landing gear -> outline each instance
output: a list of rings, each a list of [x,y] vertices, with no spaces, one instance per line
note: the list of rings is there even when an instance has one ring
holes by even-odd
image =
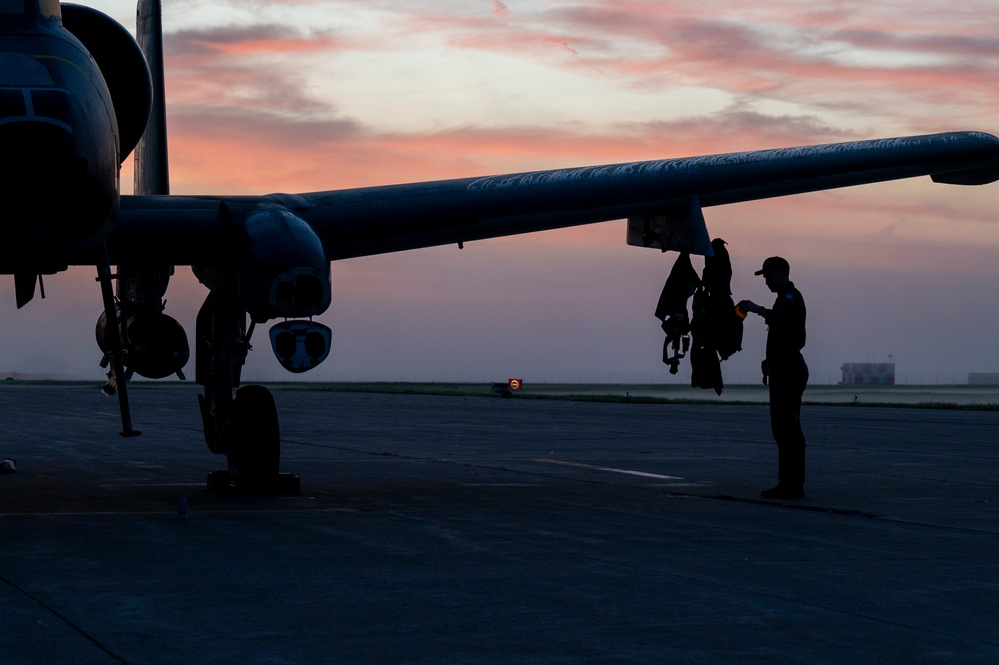
[[[232,392],[239,384],[241,369],[250,348],[245,314],[213,294],[208,296],[197,318],[197,350],[196,363],[197,383],[205,387],[205,394],[199,397],[206,441],[212,452],[227,455],[228,469],[212,471],[208,476],[208,488],[214,490],[232,490],[252,493],[299,494],[300,482],[296,475],[279,472],[280,456],[280,437],[277,411],[272,395],[263,386],[246,386]]]
[[[231,474],[236,482],[247,482],[258,483],[278,474],[280,461],[280,438],[277,412],[273,397],[267,389],[261,386],[252,385],[238,389],[233,398],[229,429],[230,444],[227,455]]]
[[[123,345],[112,283],[114,277],[111,272],[106,243],[101,244],[101,259],[97,265],[98,276],[97,280],[100,284],[107,323],[109,348],[107,354],[111,367],[108,376],[109,380],[104,393],[110,396],[117,392],[122,423],[121,436],[126,437],[138,436],[142,433],[132,427],[127,391],[126,376],[123,361]]]
[[[300,481],[297,475],[279,472],[280,456],[280,437],[277,411],[271,392],[262,386],[251,385],[238,389],[233,397],[228,425],[226,429],[228,469],[209,472],[208,487],[214,490],[231,490],[253,493],[300,494]]]

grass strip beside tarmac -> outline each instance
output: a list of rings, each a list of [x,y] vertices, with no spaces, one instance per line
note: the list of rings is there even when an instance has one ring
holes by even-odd
[[[507,393],[498,384],[478,383],[392,382],[338,382],[304,383],[288,382],[265,384],[275,390],[301,390],[454,396],[494,396],[521,399],[548,399],[590,402],[650,404],[685,403],[708,404],[765,404],[770,400],[766,386],[738,385],[727,387],[719,397],[712,391],[673,385],[578,384],[538,383],[525,384],[522,391]],[[809,386],[804,397],[804,404],[952,409],[999,410],[999,386],[820,386]]]
[[[522,390],[510,393],[503,390],[505,383],[472,382],[344,382],[260,382],[272,390],[287,391],[306,390],[310,391],[479,397],[511,397],[515,399],[565,400],[587,402],[650,404],[767,404],[769,399],[767,387],[762,385],[728,385],[720,396],[711,391],[673,384],[586,384],[526,382]],[[804,404],[852,406],[942,409],[999,410],[999,386],[954,385],[896,385],[890,386],[810,385],[804,395]],[[0,382],[0,388],[21,389],[44,386],[60,386],[68,388],[99,389],[100,381],[37,381],[8,379]],[[160,388],[191,390],[198,393],[202,389],[192,382],[140,380],[129,382],[129,389],[137,391]],[[244,385],[255,382],[244,380]]]

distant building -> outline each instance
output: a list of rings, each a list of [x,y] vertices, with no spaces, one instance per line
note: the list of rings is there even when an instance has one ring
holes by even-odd
[[[846,363],[841,366],[842,376],[841,384],[850,385],[895,385],[895,363]]]
[[[999,373],[992,372],[988,373],[969,373],[968,383],[972,385],[999,385]]]

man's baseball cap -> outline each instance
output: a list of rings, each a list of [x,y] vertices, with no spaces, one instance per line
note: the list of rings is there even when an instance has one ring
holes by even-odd
[[[754,275],[765,275],[777,273],[789,273],[789,264],[784,258],[777,256],[766,258],[763,264],[762,269],[755,272]]]

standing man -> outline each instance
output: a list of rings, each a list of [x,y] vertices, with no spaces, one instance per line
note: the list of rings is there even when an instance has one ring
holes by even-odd
[[[737,306],[744,312],[751,312],[762,316],[768,326],[766,349],[766,359],[763,363],[763,381],[769,385],[771,425],[773,437],[778,447],[779,463],[778,485],[760,493],[766,499],[795,499],[804,497],[805,461],[805,441],[800,422],[801,401],[808,379],[808,369],[801,352],[806,340],[805,326],[806,310],[803,298],[789,278],[789,263],[781,257],[770,257],[764,261],[762,269],[754,273],[764,276],[767,287],[777,295],[772,309],[767,309],[746,299]]]

